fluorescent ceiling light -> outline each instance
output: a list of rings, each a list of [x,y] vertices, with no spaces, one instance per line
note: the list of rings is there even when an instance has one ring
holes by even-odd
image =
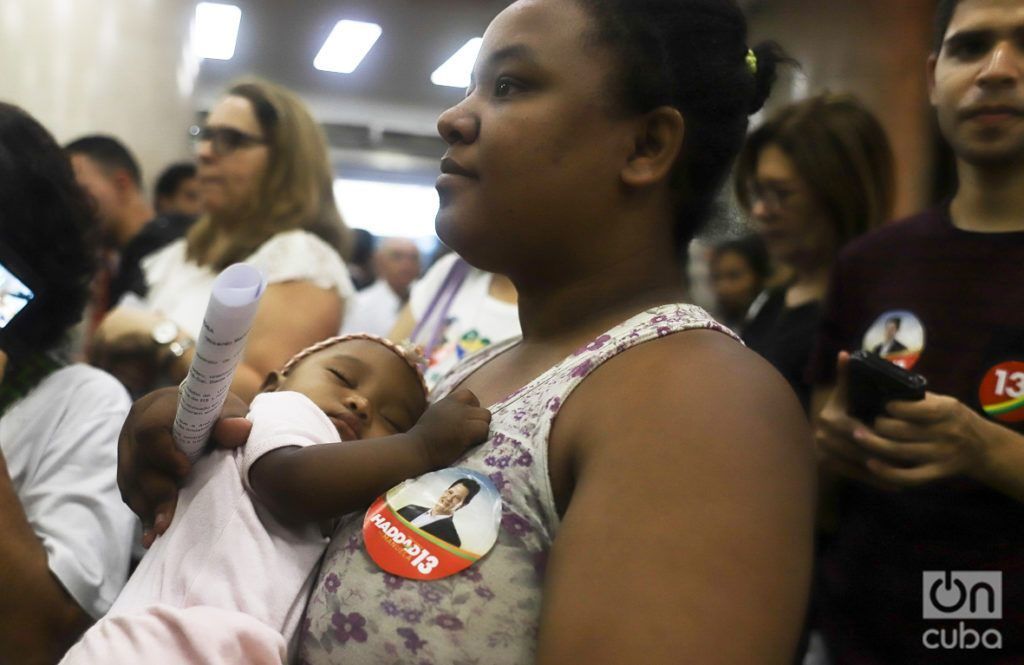
[[[382,29],[378,24],[346,20],[341,20],[335,26],[314,60],[314,67],[319,70],[348,74],[355,70],[372,48],[382,34]]]
[[[341,213],[347,225],[354,228],[362,228],[380,237],[434,238],[434,223],[439,207],[438,194],[433,186],[348,179],[335,179],[334,184],[334,194]]]
[[[470,86],[472,70],[478,55],[482,42],[482,38],[474,38],[468,42],[443,64],[431,74],[431,81],[436,85],[463,88]]]
[[[202,58],[211,59],[230,60],[234,53],[241,16],[241,10],[237,6],[217,3],[201,2],[196,7],[193,41],[198,54]]]

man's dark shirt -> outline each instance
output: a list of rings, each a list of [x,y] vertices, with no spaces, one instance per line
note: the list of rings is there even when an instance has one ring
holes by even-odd
[[[144,258],[185,235],[196,218],[177,214],[166,214],[158,216],[146,224],[127,244],[122,250],[118,271],[110,284],[109,305],[114,307],[122,296],[129,291],[144,297],[148,291],[141,263]]]
[[[1024,663],[1024,505],[975,481],[961,476],[891,493],[853,482],[846,483],[840,499],[838,532],[822,552],[818,604],[820,626],[837,665],[901,665],[963,663],[974,665]],[[815,385],[834,382],[837,352],[863,349],[867,330],[883,324],[888,313],[910,311],[924,329],[924,348],[912,370],[925,376],[932,392],[948,395],[1016,432],[1024,433],[1023,409],[996,417],[985,413],[982,386],[1000,368],[1024,361],[1024,233],[970,233],[954,226],[945,207],[888,225],[853,242],[840,255],[823,313],[819,337],[808,375]],[[981,633],[991,627],[1002,631],[1003,650],[928,650],[921,644],[924,631],[935,628],[958,631],[958,620],[923,620],[923,577],[924,571],[1001,571],[1003,575],[1003,620],[967,621],[965,626]],[[1012,399],[1017,388],[1012,369],[1003,387]]]
[[[457,547],[461,547],[461,540],[454,525],[452,516],[435,521],[421,527],[415,527]],[[430,509],[426,507],[410,504],[397,511],[399,515],[411,523],[415,519],[424,513],[428,512]]]

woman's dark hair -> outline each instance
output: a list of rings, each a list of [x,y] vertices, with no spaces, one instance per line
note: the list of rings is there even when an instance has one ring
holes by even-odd
[[[771,265],[770,258],[763,240],[758,235],[748,235],[742,237],[721,241],[713,246],[711,254],[711,263],[715,262],[722,256],[728,253],[734,253],[744,258],[759,280],[763,282],[771,275]]]
[[[0,243],[20,258],[43,284],[45,295],[32,305],[34,312],[19,335],[32,353],[53,350],[81,317],[88,298],[96,260],[95,238],[96,230],[91,203],[76,182],[67,155],[44,128],[21,108],[0,102]]]
[[[629,112],[644,113],[664,105],[676,108],[686,120],[683,150],[672,179],[673,190],[677,193],[675,239],[681,250],[711,216],[716,198],[729,173],[730,165],[742,146],[748,125],[748,116],[762,107],[776,77],[777,64],[786,60],[779,46],[767,42],[752,48],[757,66],[753,66],[748,54],[746,18],[733,0],[577,0],[596,22],[595,42],[611,50],[618,64],[616,87],[620,107]]]
[[[749,211],[752,206],[748,187],[756,174],[760,157],[765,147],[775,146],[787,156],[801,180],[807,185],[814,199],[834,226],[838,240],[837,250],[849,241],[890,218],[895,198],[895,170],[893,153],[884,129],[876,117],[853,96],[825,93],[783,108],[751,134],[738,159],[735,178],[736,194],[741,205]]]

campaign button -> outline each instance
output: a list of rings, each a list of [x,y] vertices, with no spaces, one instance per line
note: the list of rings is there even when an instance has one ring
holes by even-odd
[[[364,516],[363,531],[366,551],[380,568],[396,576],[419,580],[434,580],[450,576],[473,565],[488,553],[496,541],[501,515],[501,497],[489,479],[478,472],[461,467],[433,472],[401,484],[376,500]]]
[[[989,417],[1003,422],[1012,423],[1024,421],[1024,362],[1012,361],[1007,361],[994,366],[988,371],[983,379],[979,388],[979,401],[984,411]]]

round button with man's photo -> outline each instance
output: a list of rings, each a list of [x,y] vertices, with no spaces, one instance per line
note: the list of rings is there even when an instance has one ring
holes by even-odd
[[[447,577],[473,565],[487,554],[496,542],[501,516],[501,497],[491,481],[479,472],[463,468],[451,468],[433,472],[404,482],[377,499],[366,513],[363,526],[364,540],[368,554],[386,572],[409,579],[430,580]]]
[[[908,370],[917,364],[925,347],[925,331],[921,322],[915,314],[906,310],[890,310],[879,316],[866,332],[863,341],[863,350],[876,354],[898,366]]]

